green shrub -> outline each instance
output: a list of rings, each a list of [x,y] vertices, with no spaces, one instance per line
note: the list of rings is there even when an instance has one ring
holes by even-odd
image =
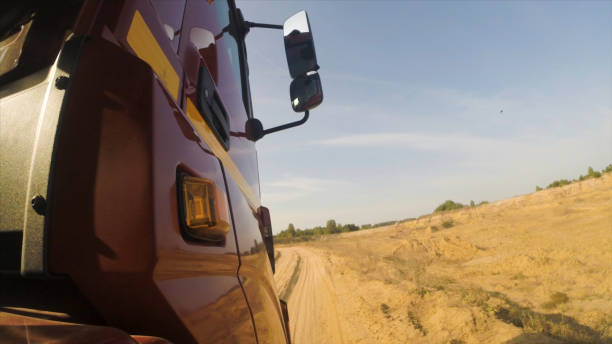
[[[415,289],[414,288],[413,293],[414,293],[418,295],[422,298],[424,298],[428,293],[429,295],[429,290],[423,287],[420,287]]]
[[[571,183],[570,181],[565,179],[561,179],[553,182],[547,186],[547,188],[560,187],[567,185]]]
[[[582,181],[593,178],[601,178],[602,174],[612,172],[612,163],[600,171],[595,171],[592,167],[588,167],[587,174],[585,175],[581,175],[577,178],[573,180],[569,180],[563,179],[554,181],[546,187],[548,188],[561,187],[577,181]],[[542,190],[542,188],[536,185],[536,191]]]
[[[387,304],[383,303],[380,306],[380,308],[383,313],[387,319],[390,319],[391,317],[390,313],[389,315],[390,308]]]
[[[454,225],[454,223],[452,219],[450,220],[444,221],[442,224],[443,227],[447,229],[453,227]]]
[[[597,178],[601,177],[601,173],[597,171],[594,171],[592,167],[589,167],[588,169],[587,176],[590,178]]]
[[[543,309],[551,309],[556,308],[558,305],[569,302],[569,297],[564,293],[558,292],[556,292],[550,295],[550,299],[549,301],[542,304]]]
[[[392,221],[388,221],[377,223],[372,225],[372,228],[375,228],[385,226],[391,225],[397,223],[397,221],[393,220]]]
[[[460,209],[465,207],[466,206],[462,204],[451,200],[447,200],[436,208],[433,213],[438,212],[447,211],[451,210]]]

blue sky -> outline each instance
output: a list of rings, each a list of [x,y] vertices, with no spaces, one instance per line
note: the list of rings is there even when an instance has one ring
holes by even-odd
[[[282,24],[286,18],[303,9],[308,11],[315,41],[325,99],[305,125],[265,137],[258,144],[262,203],[270,208],[275,233],[287,227],[290,222],[303,229],[322,224],[332,218],[341,223],[363,224],[419,216],[430,212],[447,198],[461,202],[501,199],[534,191],[536,185],[545,186],[554,179],[575,178],[590,166],[599,170],[612,162],[612,1],[514,2],[323,1],[319,2],[250,1],[236,1],[248,21]],[[288,93],[289,78],[280,30],[251,29],[247,41],[253,102],[256,116],[268,127],[301,118],[291,110]]]

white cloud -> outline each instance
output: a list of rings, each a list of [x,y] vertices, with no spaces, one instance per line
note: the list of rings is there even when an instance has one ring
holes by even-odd
[[[340,73],[332,71],[326,71],[323,77],[327,80],[332,80],[342,82],[358,83],[362,83],[367,85],[386,86],[396,88],[402,86],[400,83],[393,81],[386,80],[376,77],[367,77],[360,74],[352,74]]]
[[[432,151],[450,151],[455,152],[460,151],[473,152],[487,150],[485,151],[513,148],[523,148],[527,145],[531,145],[530,141],[535,141],[532,139],[502,139],[482,137],[458,134],[424,133],[414,132],[385,132],[381,133],[376,133],[349,135],[328,139],[313,141],[312,144],[341,147],[367,147],[408,148]]]
[[[276,203],[299,199],[318,194],[323,194],[331,190],[335,190],[340,187],[350,186],[352,184],[347,181],[326,179],[312,178],[296,176],[288,176],[280,180],[265,183],[265,185],[262,189],[262,198],[265,203]]]

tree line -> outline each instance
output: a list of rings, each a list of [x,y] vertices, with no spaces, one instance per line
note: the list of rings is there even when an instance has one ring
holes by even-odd
[[[588,167],[586,175],[581,175],[577,178],[572,180],[562,179],[554,181],[547,186],[546,189],[557,187],[561,187],[572,183],[589,179],[593,178],[597,178],[601,177],[604,173],[608,173],[612,172],[612,164],[610,164],[600,171],[595,171],[592,167]],[[536,186],[535,191],[540,191],[545,189],[539,186]]]
[[[295,228],[295,227],[291,222],[287,228],[274,236],[275,240],[279,243],[293,242],[298,241],[307,241],[323,235],[335,234],[379,227],[395,224],[398,221],[389,221],[372,224],[364,224],[360,226],[353,224],[342,224],[338,223],[333,219],[331,219],[326,222],[325,226],[317,226],[312,228],[304,229]]]
[[[546,189],[557,187],[559,187],[570,184],[574,182],[581,181],[593,178],[597,178],[601,177],[605,173],[612,172],[612,163],[600,171],[595,171],[592,167],[588,167],[586,175],[581,175],[577,178],[572,180],[563,179],[554,181],[547,186]],[[469,207],[473,207],[488,203],[487,201],[483,201],[477,204],[472,200],[468,206],[464,204],[450,200],[447,200],[434,209],[434,213],[447,211],[465,208]],[[536,186],[536,192],[545,189],[543,187]]]
[[[308,241],[323,235],[335,234],[375,228],[413,220],[415,218],[407,218],[407,219],[396,221],[397,220],[388,221],[372,224],[364,224],[360,226],[353,224],[343,224],[338,223],[333,219],[328,220],[324,226],[318,226],[307,229],[296,229],[294,225],[290,223],[287,228],[274,236],[276,243],[284,243],[304,241]],[[565,179],[556,180],[549,184],[546,188],[560,187],[574,182],[581,181],[592,178],[599,178],[605,173],[612,172],[612,163],[600,171],[595,171],[592,167],[588,167],[587,174],[570,181]],[[432,211],[436,213],[453,210],[471,207],[476,207],[488,203],[488,201],[482,201],[477,203],[472,200],[468,205],[450,200],[446,200]],[[536,185],[536,192],[544,189]]]

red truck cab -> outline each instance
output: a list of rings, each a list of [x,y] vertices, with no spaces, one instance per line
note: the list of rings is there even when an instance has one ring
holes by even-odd
[[[308,111],[323,101],[313,44],[287,56],[292,71],[291,100],[294,110],[305,113],[303,120],[266,130],[253,115],[244,38],[251,27],[284,28],[280,26],[246,22],[232,0],[89,0],[53,2],[39,1],[10,2],[0,5],[0,182],[0,342],[117,343],[289,343],[287,307],[278,297],[273,279],[274,257],[269,211],[260,205],[260,190],[255,142],[264,135],[301,124],[308,118]],[[310,28],[305,11],[292,20]]]

